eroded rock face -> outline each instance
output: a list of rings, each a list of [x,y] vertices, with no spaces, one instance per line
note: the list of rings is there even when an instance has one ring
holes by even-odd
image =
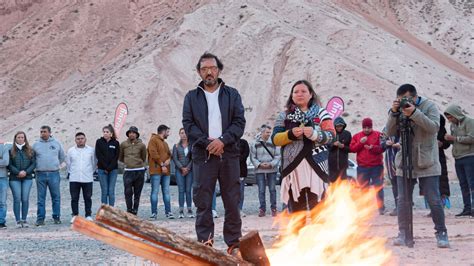
[[[74,133],[80,129],[89,136],[90,144],[100,135],[102,126],[112,122],[115,106],[123,100],[130,106],[126,126],[137,125],[145,141],[161,122],[172,127],[171,143],[178,139],[178,130],[181,126],[182,101],[187,91],[195,86],[199,80],[194,67],[203,51],[210,51],[220,56],[225,66],[222,78],[242,93],[247,119],[246,137],[250,138],[262,123],[272,123],[277,112],[283,109],[292,84],[299,79],[308,79],[313,83],[323,102],[336,95],[343,97],[346,102],[348,129],[355,131],[360,129],[360,119],[373,116],[376,129],[381,129],[396,88],[403,83],[413,83],[422,94],[436,101],[442,111],[449,102],[458,102],[468,113],[473,114],[474,88],[472,46],[472,6],[458,1],[425,1],[413,3],[406,1],[338,1],[318,3],[274,1],[243,4],[239,1],[137,1],[8,1],[0,3],[0,91],[3,107],[0,113],[0,136],[9,141],[17,130],[23,130],[35,138],[42,123],[52,125],[54,134],[68,146],[72,145]]]

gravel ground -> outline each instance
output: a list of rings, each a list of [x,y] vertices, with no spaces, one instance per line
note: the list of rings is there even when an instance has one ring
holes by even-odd
[[[61,188],[62,202],[61,201],[62,225],[54,225],[51,216],[51,201],[48,194],[47,201],[47,217],[45,226],[37,227],[33,225],[36,218],[36,184],[31,189],[29,218],[30,228],[16,229],[12,208],[12,199],[10,190],[8,196],[7,229],[0,231],[0,265],[9,264],[69,264],[73,265],[86,264],[125,264],[151,264],[141,259],[82,235],[70,229],[70,199],[68,181],[62,178]],[[259,230],[266,246],[270,246],[274,240],[278,230],[272,224],[272,218],[268,216],[263,218],[257,217],[258,209],[257,185],[246,187],[245,194],[244,211],[247,215],[243,220],[243,232],[245,233],[251,230]],[[451,252],[473,252],[473,220],[464,220],[457,231],[458,222],[452,217],[463,207],[458,183],[454,182],[451,185],[451,198],[452,208],[446,211],[448,230],[455,232],[460,238],[464,234],[468,237],[458,241],[466,242]],[[169,220],[164,217],[164,208],[160,194],[159,197],[159,219],[153,222],[189,237],[195,238],[194,229],[194,219],[189,218]],[[415,190],[415,215],[416,223],[422,223],[427,225],[427,239],[432,239],[431,220],[423,217],[428,212],[425,208],[423,199]],[[385,215],[376,219],[374,224],[380,226],[377,230],[389,237],[395,236],[396,228],[396,218]],[[218,197],[217,210],[221,217],[216,220],[216,249],[226,249],[222,237],[223,207],[222,202]],[[150,212],[150,202],[149,197],[151,189],[150,184],[145,184],[138,215],[142,218],[148,219]],[[122,179],[119,175],[116,188],[116,206],[125,210]],[[93,210],[97,209],[100,203],[100,185],[95,181],[93,197]],[[177,216],[178,204],[177,186],[171,186],[172,210]],[[389,211],[394,207],[393,197],[391,191],[391,187],[386,187],[385,192],[386,206]],[[79,211],[83,216],[84,208],[81,202]],[[400,260],[410,264],[410,259],[400,258]],[[395,254],[399,253],[401,249],[394,249]],[[390,227],[390,234],[387,233],[386,227]],[[417,261],[414,256],[412,263]]]

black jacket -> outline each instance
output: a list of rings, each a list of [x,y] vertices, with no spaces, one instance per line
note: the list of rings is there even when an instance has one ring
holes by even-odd
[[[209,125],[208,118],[208,109],[207,102],[203,88],[203,82],[201,82],[196,89],[189,91],[185,96],[183,108],[183,118],[182,123],[192,148],[192,155],[194,162],[207,160],[208,154],[206,149],[210,142],[208,132]],[[244,115],[244,109],[240,95],[236,89],[226,86],[222,80],[218,78],[218,81],[221,85],[218,98],[222,119],[222,136],[218,137],[225,144],[223,158],[239,158],[238,140],[243,136],[246,121]]]
[[[439,187],[441,195],[445,195],[450,196],[450,192],[448,175],[447,164],[446,158],[444,150],[450,147],[450,142],[445,140],[444,136],[447,132],[445,126],[446,122],[445,118],[441,115],[440,116],[440,125],[438,133],[437,138],[438,141],[442,142],[442,146],[440,147],[439,148],[439,159],[441,166],[440,186]]]
[[[330,175],[331,179],[335,179],[333,175],[330,174],[334,173],[336,175],[341,175],[341,170],[347,169],[348,165],[348,155],[350,151],[350,145],[352,137],[351,133],[345,129],[346,125],[345,121],[341,117],[335,118],[334,124],[342,122],[344,125],[343,129],[341,133],[337,132],[334,141],[338,141],[345,145],[343,149],[339,148],[331,144],[328,145],[329,151],[329,155],[328,160]],[[336,181],[332,180],[330,181]]]
[[[240,177],[247,177],[248,173],[247,162],[247,158],[249,157],[250,151],[248,142],[244,139],[240,139],[239,141],[239,145],[240,157],[239,156],[240,164]]]
[[[114,139],[112,139],[108,142],[102,137],[96,141],[95,149],[95,153],[98,161],[98,169],[109,171],[111,171],[118,168],[118,160],[120,152],[120,145],[118,141]]]

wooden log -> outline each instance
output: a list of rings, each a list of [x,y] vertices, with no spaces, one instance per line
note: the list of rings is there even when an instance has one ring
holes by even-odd
[[[259,235],[258,231],[252,231],[240,238],[240,252],[243,259],[256,265],[265,266],[270,266],[270,263],[266,254],[264,246],[262,241]]]
[[[117,248],[128,252],[132,254],[162,265],[211,265],[185,255],[177,253],[171,250],[155,246],[111,230],[102,225],[89,221],[81,217],[76,217],[72,225],[72,229]]]
[[[229,255],[225,253],[186,237],[180,236],[169,230],[159,227],[148,221],[143,220],[134,215],[108,205],[102,205],[96,215],[96,220],[151,242],[157,245],[163,246],[167,248],[201,261],[216,265],[251,265],[251,264],[241,259]]]

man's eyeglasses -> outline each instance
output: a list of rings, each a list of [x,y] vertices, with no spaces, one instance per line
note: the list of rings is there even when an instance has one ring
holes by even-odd
[[[47,133],[49,132],[45,130],[41,130],[43,131],[40,131],[40,133]]]
[[[213,72],[217,72],[218,68],[217,66],[214,66],[210,67],[201,67],[200,70],[201,72],[206,73],[210,71]]]

